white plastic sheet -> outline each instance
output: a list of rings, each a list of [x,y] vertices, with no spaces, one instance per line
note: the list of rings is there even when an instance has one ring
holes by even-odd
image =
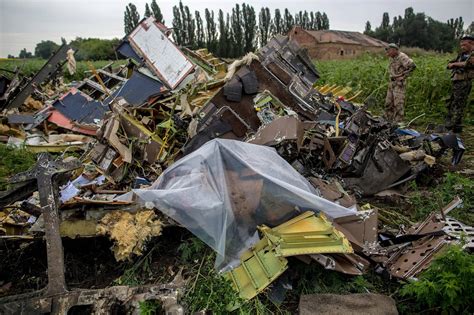
[[[207,143],[197,150],[177,162],[165,171],[149,189],[134,190],[141,202],[154,205],[158,209],[185,227],[215,250],[217,254],[216,268],[233,267],[233,262],[238,262],[241,253],[258,239],[257,226],[263,224],[274,227],[307,210],[322,211],[330,217],[335,218],[353,214],[355,210],[346,208],[320,197],[310,183],[277,154],[273,148],[233,140],[215,139]]]

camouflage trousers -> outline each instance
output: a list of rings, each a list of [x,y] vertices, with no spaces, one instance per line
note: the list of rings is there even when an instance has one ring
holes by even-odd
[[[464,113],[472,86],[472,80],[458,80],[453,82],[451,95],[447,102],[448,113],[447,115],[445,124],[447,129],[453,130],[455,132],[462,132],[462,122]]]
[[[385,102],[385,117],[388,121],[395,122],[399,122],[403,120],[404,116],[404,107],[405,97],[406,85],[405,81],[390,81],[389,84]]]

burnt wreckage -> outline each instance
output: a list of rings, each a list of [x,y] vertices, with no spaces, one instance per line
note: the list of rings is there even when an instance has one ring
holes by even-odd
[[[304,50],[286,36],[276,36],[255,54],[250,53],[228,65],[205,50],[181,49],[168,39],[169,29],[147,17],[122,41],[116,51],[129,59],[129,63],[114,70],[109,66],[93,71],[93,75],[64,92],[43,100],[46,105],[19,111],[29,96],[41,94],[39,84],[57,72],[68,47],[62,47],[47,63],[44,69],[56,69],[47,73],[42,69],[32,80],[20,79],[17,71],[13,78],[2,77],[1,99],[3,140],[41,153],[34,169],[9,178],[9,189],[0,193],[0,240],[26,242],[39,238],[47,240],[48,284],[45,290],[27,294],[0,298],[0,311],[8,314],[27,312],[62,314],[75,305],[92,305],[95,313],[108,312],[117,304],[137,309],[137,301],[160,299],[168,313],[183,314],[179,299],[187,283],[178,276],[172,283],[137,287],[119,286],[95,290],[67,289],[61,238],[106,235],[114,241],[114,254],[117,261],[141,254],[147,240],[160,234],[167,225],[179,225],[189,230],[217,252],[216,268],[226,276],[243,299],[250,299],[267,287],[289,267],[286,257],[295,256],[308,263],[315,262],[328,269],[359,276],[371,267],[400,279],[414,278],[429,265],[435,254],[448,244],[459,242],[462,233],[467,238],[466,249],[473,250],[474,229],[448,216],[449,211],[462,204],[458,199],[407,230],[394,235],[379,231],[377,208],[358,206],[356,197],[373,195],[399,186],[428,171],[442,154],[450,150],[453,164],[460,162],[465,149],[458,135],[404,129],[370,113],[366,105],[354,103],[348,93],[333,87],[315,87],[320,75]],[[45,152],[61,152],[65,150],[83,152],[80,159],[55,159]],[[117,233],[115,225],[124,223],[128,227],[123,234]]]

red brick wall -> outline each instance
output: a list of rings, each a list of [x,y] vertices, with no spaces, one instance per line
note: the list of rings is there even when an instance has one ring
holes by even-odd
[[[310,35],[299,27],[294,27],[289,33],[290,38],[295,39],[300,45],[308,50],[309,56],[313,59],[325,60],[336,59],[351,59],[367,52],[383,52],[383,48],[375,47],[370,47],[359,45],[336,43],[322,43],[318,44],[313,36]]]

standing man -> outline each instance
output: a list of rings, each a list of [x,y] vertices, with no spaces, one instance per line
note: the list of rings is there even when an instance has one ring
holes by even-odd
[[[386,49],[386,53],[390,60],[388,70],[390,78],[385,104],[385,118],[389,121],[397,123],[403,120],[404,116],[404,107],[406,87],[406,79],[409,75],[416,67],[412,59],[409,58],[405,53],[401,52],[396,44],[390,43]]]
[[[462,132],[462,124],[463,116],[468,100],[469,95],[472,87],[472,80],[474,77],[474,35],[464,35],[460,40],[460,45],[461,51],[457,58],[448,63],[447,68],[452,70],[452,88],[451,97],[447,100],[448,113],[446,120],[446,128],[456,133]]]

